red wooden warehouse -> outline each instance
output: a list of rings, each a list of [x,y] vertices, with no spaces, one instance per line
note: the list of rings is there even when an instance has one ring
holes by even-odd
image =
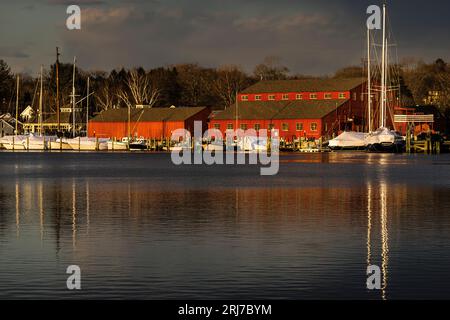
[[[92,137],[109,138],[115,138],[119,140],[129,135],[133,137],[156,138],[170,138],[174,130],[181,129],[185,129],[194,134],[194,121],[201,121],[203,125],[203,132],[207,127],[208,117],[210,113],[209,109],[205,107],[173,108],[132,108],[130,114],[130,121],[128,121],[128,109],[110,109],[104,111],[94,118],[89,121],[89,126],[88,135]]]
[[[238,94],[238,102],[222,112],[213,115],[209,127],[221,130],[224,135],[228,129],[278,129],[280,133],[280,138],[289,141],[299,138],[318,139],[322,137],[330,138],[345,130],[363,131],[366,124],[364,123],[367,97],[364,93],[367,89],[365,80],[358,78],[352,79],[324,79],[261,81]]]

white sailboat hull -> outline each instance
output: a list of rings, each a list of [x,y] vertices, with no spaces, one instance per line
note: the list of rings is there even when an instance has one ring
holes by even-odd
[[[10,150],[25,150],[25,148],[23,144],[22,143],[24,136],[6,136],[0,139],[0,143],[5,149]]]
[[[342,150],[361,149],[365,148],[367,145],[366,139],[368,134],[360,132],[345,132],[335,138],[329,141],[329,147],[333,150]]]
[[[117,142],[109,141],[108,140],[107,145],[108,150],[113,151],[127,151],[128,149],[128,144],[123,142]]]
[[[62,142],[57,140],[58,141],[51,141],[49,145],[51,150],[73,150],[69,143],[63,140]]]
[[[73,138],[75,139],[70,139],[68,140],[68,144],[70,145],[73,150],[88,151],[104,151],[108,150],[108,144],[106,140],[101,140],[86,138]]]
[[[401,150],[405,144],[403,137],[398,134],[394,131],[383,127],[368,135],[366,142],[369,150],[374,151],[401,151]]]

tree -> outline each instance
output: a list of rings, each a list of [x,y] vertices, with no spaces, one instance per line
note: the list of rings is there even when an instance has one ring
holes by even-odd
[[[289,69],[286,67],[280,64],[280,59],[274,56],[270,56],[265,58],[263,62],[255,67],[254,72],[255,77],[261,80],[284,80],[288,78]]]
[[[362,77],[364,76],[364,72],[368,72],[362,69],[364,68],[357,66],[348,66],[350,67],[345,67],[336,71],[335,75],[334,76],[335,79],[344,79]]]
[[[9,100],[11,99],[11,95],[14,81],[10,68],[4,60],[0,60],[0,113],[6,112],[8,107]]]
[[[214,70],[200,67],[198,64],[184,64],[175,66],[178,75],[177,79],[182,91],[180,99],[180,104],[184,106],[209,106],[218,103],[218,99],[214,99],[212,92],[211,84],[215,77],[215,73]]]
[[[254,82],[254,81],[245,74],[239,67],[232,65],[228,66],[224,66],[216,70],[216,77],[212,84],[213,90],[215,94],[220,100],[223,108],[226,108],[230,106],[235,102],[236,94],[237,93]]]
[[[129,107],[134,107],[137,105],[145,105],[150,107],[154,106],[158,99],[160,91],[157,87],[152,85],[150,78],[145,71],[141,68],[137,69],[133,69],[129,72],[125,83],[127,87],[126,90],[122,90],[117,93],[118,97]]]

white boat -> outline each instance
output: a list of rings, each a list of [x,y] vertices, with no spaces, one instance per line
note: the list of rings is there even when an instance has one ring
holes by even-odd
[[[128,149],[128,144],[127,142],[115,141],[109,140],[108,142],[107,140],[108,150],[111,151],[127,151]]]
[[[0,138],[0,143],[5,149],[10,150],[25,150],[25,148],[22,142],[25,136],[21,135],[15,135],[11,136],[5,136],[2,138]]]
[[[387,152],[385,151],[392,152],[401,151],[405,145],[405,141],[403,137],[395,131],[389,129],[384,127],[382,127],[377,130],[369,134],[366,139],[367,148],[371,151],[378,152]]]
[[[146,140],[142,138],[139,138],[132,142],[131,142],[129,146],[130,150],[138,151],[142,150],[146,150],[148,149],[147,145],[147,141]]]
[[[66,139],[64,139],[58,138],[60,139],[56,139],[56,141],[51,141],[49,144],[49,149],[58,151],[59,150],[73,150],[72,148]]]
[[[329,141],[328,145],[330,149],[335,150],[353,150],[366,149],[367,145],[366,139],[368,135],[367,133],[359,132],[354,132],[344,132],[337,137]]]
[[[77,138],[69,139],[67,141],[68,143],[73,150],[86,151],[104,151],[108,150],[108,139],[103,139],[84,137],[75,137]]]
[[[223,142],[223,141],[218,140],[220,141],[213,141],[210,143],[206,145],[205,150],[210,151],[215,151],[222,152],[226,150],[225,146]]]
[[[22,141],[23,147],[24,145],[25,150],[46,150],[49,148],[49,144],[53,141],[56,141],[56,137],[52,136],[39,136],[29,135],[31,136],[26,136]]]
[[[243,139],[239,139],[238,144],[237,142],[238,150],[242,151],[259,152],[267,151],[267,138],[260,138],[252,136],[245,136]]]

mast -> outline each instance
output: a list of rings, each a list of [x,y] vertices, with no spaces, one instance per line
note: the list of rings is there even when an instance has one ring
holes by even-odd
[[[370,29],[368,26],[367,31],[367,50],[368,58],[367,62],[368,72],[368,100],[368,132],[371,133],[372,131],[372,107],[371,86],[371,62],[370,41]]]
[[[130,143],[131,139],[131,107],[129,103],[128,104],[128,129],[127,127],[128,135],[128,144]]]
[[[16,111],[15,128],[15,134],[18,134],[18,127],[19,109],[19,88],[20,76],[18,75],[17,74],[16,92]]]
[[[39,118],[40,136],[42,136],[43,128],[43,117],[42,119],[43,111],[43,67],[41,64],[40,77],[40,90],[39,109]]]
[[[58,133],[61,132],[60,123],[60,105],[59,94],[60,96],[59,89],[59,49],[60,48],[56,47],[56,103],[57,123],[57,131]]]
[[[386,109],[386,54],[386,4],[383,4],[383,31],[382,58],[382,63],[381,86],[381,106],[380,123],[380,127],[385,127],[386,119],[385,111]]]
[[[238,130],[238,106],[239,108],[238,99],[238,92],[236,92],[236,98],[235,96],[236,104],[236,126],[235,130]]]
[[[74,57],[73,69],[72,88],[72,109],[73,127],[72,126],[73,133],[73,137],[75,137],[75,109],[76,105],[75,96],[75,80],[76,62],[76,57]]]
[[[88,136],[89,122],[89,106],[90,84],[90,77],[88,77],[87,80],[87,95],[86,99],[87,99],[86,105],[87,103],[86,120],[86,136]]]

